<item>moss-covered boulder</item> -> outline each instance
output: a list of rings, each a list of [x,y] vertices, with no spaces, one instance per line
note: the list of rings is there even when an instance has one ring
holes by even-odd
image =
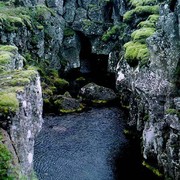
[[[84,105],[80,102],[81,101],[74,98],[72,98],[70,94],[67,91],[64,95],[60,95],[56,97],[54,102],[57,110],[59,114],[60,113],[68,113],[79,112],[83,110],[84,109]]]
[[[90,83],[86,85],[80,89],[79,95],[82,96],[83,100],[92,102],[96,104],[105,104],[109,102],[114,101],[117,97],[116,93],[111,89],[106,87],[100,86],[94,83]]]

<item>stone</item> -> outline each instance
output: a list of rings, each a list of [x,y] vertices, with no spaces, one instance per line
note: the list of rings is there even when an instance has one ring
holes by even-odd
[[[68,113],[79,112],[83,110],[84,109],[84,105],[80,102],[80,100],[73,98],[71,96],[69,92],[67,92],[63,95],[58,95],[55,99],[54,101],[56,106],[58,109],[58,113]]]
[[[106,87],[100,86],[94,83],[90,83],[84,86],[80,89],[79,95],[82,96],[83,99],[94,102],[95,103],[105,103],[115,100],[117,97],[116,93],[111,89]]]

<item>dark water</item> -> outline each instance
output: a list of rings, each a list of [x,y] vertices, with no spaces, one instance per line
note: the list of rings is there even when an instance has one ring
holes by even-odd
[[[45,117],[43,128],[36,140],[35,146],[34,167],[39,180],[121,180],[133,179],[129,177],[143,179],[151,179],[155,180],[156,178],[149,174],[143,169],[139,168],[140,164],[138,164],[138,151],[134,145],[130,146],[129,142],[123,134],[124,126],[123,116],[119,109],[113,107],[109,108],[94,109],[78,114],[74,114],[55,117]]]

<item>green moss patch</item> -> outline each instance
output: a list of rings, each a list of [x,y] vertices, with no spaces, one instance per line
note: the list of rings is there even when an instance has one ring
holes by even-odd
[[[120,27],[116,25],[114,26],[107,31],[102,37],[102,41],[103,41],[107,42],[111,37],[117,33],[118,33],[118,32],[120,28]]]
[[[55,16],[55,14],[53,10],[43,5],[39,5],[34,8],[22,7],[16,7],[16,8],[11,6],[7,7],[6,6],[1,8],[0,15],[0,23],[1,23],[4,30],[8,32],[12,32],[17,31],[19,27],[23,27],[25,26],[30,29],[32,30],[32,27],[36,28],[40,30],[43,30],[44,28],[43,26],[47,24],[46,20],[51,16]]]
[[[0,51],[4,51],[13,52],[11,53],[16,52],[18,51],[18,48],[15,46],[9,45],[0,45]]]
[[[143,20],[137,26],[138,29],[133,32],[132,31],[131,37],[131,41],[130,41],[124,45],[125,49],[125,58],[130,66],[134,67],[138,65],[141,67],[148,64],[149,60],[150,53],[147,47],[146,43],[146,39],[154,34],[156,30],[156,22],[158,21],[159,17],[159,6],[157,1],[155,0],[129,0],[129,2],[132,6],[132,9],[124,14],[123,19],[125,23],[132,23],[135,19],[139,18],[139,20]]]
[[[13,54],[9,52],[3,51],[1,51],[0,54],[0,65],[4,65],[9,63],[11,61]]]
[[[23,91],[25,86],[29,84],[31,80],[35,78],[37,74],[37,72],[33,70],[26,70],[22,71],[14,71],[10,73],[9,72],[1,73],[0,76],[0,84],[1,88],[0,93],[0,112],[6,114],[10,112],[14,112],[18,111],[19,107],[19,102],[16,96],[18,91]]]
[[[110,40],[110,38],[111,40],[113,36],[117,36],[117,37],[125,35],[124,34],[124,32],[127,27],[128,26],[124,23],[122,23],[118,25],[114,25],[114,26],[109,28],[103,35],[101,39],[102,41],[106,42]]]
[[[135,7],[139,6],[152,5],[156,5],[157,4],[157,0],[129,0],[130,4]]]
[[[109,102],[105,100],[92,100],[92,103],[95,104],[107,104]]]
[[[131,10],[126,12],[123,17],[123,21],[127,23],[129,23],[134,20],[135,16],[145,16],[149,17],[147,16],[154,14],[159,14],[159,6],[155,5],[157,6],[139,6],[134,9]]]
[[[10,111],[14,112],[18,110],[19,104],[19,103],[16,97],[16,93],[12,93],[0,92],[0,112],[3,113],[8,113]]]
[[[155,29],[153,28],[143,28],[139,29],[135,31],[131,34],[131,37],[134,42],[138,42],[144,44],[142,43],[146,43],[146,39],[152,35],[153,33],[154,35]]]
[[[72,29],[68,27],[64,29],[64,35],[65,37],[74,36],[75,35],[75,31]]]
[[[9,169],[11,169],[11,162],[12,156],[8,149],[2,142],[2,136],[0,133],[0,179],[5,180],[13,180],[13,178],[9,173]]]
[[[155,28],[156,26],[156,22],[158,21],[159,17],[159,15],[150,15],[146,21],[142,21],[136,26],[139,28]]]
[[[84,107],[83,105],[80,105],[80,107],[76,109],[60,109],[59,112],[65,114],[70,113],[79,112],[83,111]]]
[[[139,61],[141,62],[141,65],[146,64],[148,62],[149,56],[149,51],[146,45],[147,44],[142,44],[138,42],[135,42],[131,41],[127,43],[124,46],[126,51],[125,52],[125,58],[127,61],[129,65],[133,67],[138,65]]]

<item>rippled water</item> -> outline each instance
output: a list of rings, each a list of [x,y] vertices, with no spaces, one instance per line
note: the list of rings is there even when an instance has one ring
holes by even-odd
[[[45,122],[42,130],[36,140],[35,147],[35,158],[34,167],[40,180],[114,180],[113,169],[113,160],[119,151],[127,142],[127,141],[123,133],[124,126],[122,116],[118,108],[102,108],[100,109],[94,109],[79,114],[67,115],[56,117],[45,117]]]
[[[145,180],[156,180],[158,178],[141,166],[142,161],[140,151],[140,146],[135,140],[131,141],[127,140],[123,133],[124,127],[123,113],[117,108],[112,107],[110,108],[106,107],[101,109],[97,108],[78,114],[65,115],[56,117],[44,117],[45,121],[42,130],[36,140],[35,145],[34,168],[38,176],[39,180],[127,180],[132,179]]]

